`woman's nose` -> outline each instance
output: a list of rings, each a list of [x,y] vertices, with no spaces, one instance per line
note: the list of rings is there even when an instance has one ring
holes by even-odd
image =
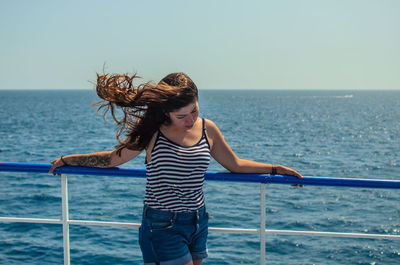
[[[194,123],[196,119],[196,115],[188,115],[187,120],[186,118],[186,122],[190,124],[190,123]]]
[[[186,123],[192,123],[194,121],[194,117],[191,115],[190,114],[186,120]]]

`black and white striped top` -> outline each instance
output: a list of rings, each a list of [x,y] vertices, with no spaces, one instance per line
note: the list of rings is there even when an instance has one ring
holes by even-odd
[[[185,212],[194,211],[204,206],[204,198],[203,189],[204,175],[208,167],[210,160],[210,147],[205,132],[205,122],[203,118],[203,131],[202,136],[198,143],[189,147],[176,144],[168,139],[159,130],[151,155],[151,161],[146,164],[147,176],[146,193],[144,203],[148,206],[156,209],[177,212]]]

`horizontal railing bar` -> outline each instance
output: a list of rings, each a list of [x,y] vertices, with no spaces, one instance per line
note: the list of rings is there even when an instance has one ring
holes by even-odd
[[[267,229],[264,231],[268,234],[281,235],[292,235],[308,236],[329,237],[352,238],[379,239],[400,240],[400,235],[371,234],[361,233],[348,233],[332,232],[310,231],[282,230],[275,230]],[[142,224],[138,223],[108,222],[102,221],[74,220],[68,220],[68,224],[73,225],[101,226],[118,227],[138,228]],[[62,224],[62,220],[56,219],[25,218],[4,217],[0,217],[0,222],[13,223],[31,223],[54,224]],[[230,228],[209,227],[210,232],[228,233],[239,234],[259,234],[259,229]]]
[[[136,228],[140,227],[141,223],[134,223],[114,222],[100,221],[78,220],[68,220],[67,223],[71,225],[76,225],[99,226],[121,227]],[[56,224],[62,224],[62,220],[58,219],[50,219],[30,218],[26,218],[4,217],[0,217],[0,222],[15,223],[33,223]],[[255,234],[259,233],[258,229],[252,229],[230,228],[221,228],[209,227],[209,231],[216,232],[239,233],[251,233]]]
[[[0,217],[0,222],[20,223],[32,223],[51,224],[62,224],[62,220],[60,219],[51,219],[33,218],[24,218],[6,217]]]
[[[69,166],[61,166],[63,167],[56,168],[54,172],[56,174],[71,174],[94,175],[114,176],[127,177],[146,177],[146,169],[140,169],[120,168],[116,167],[112,168],[95,168],[91,167]],[[48,173],[49,170],[52,164],[26,163],[10,163],[0,162],[0,171],[26,172],[44,173]]]
[[[98,226],[103,226],[118,227],[137,228],[141,226],[141,224],[139,223],[131,223],[115,222],[97,221],[78,220],[70,220],[67,222],[71,225],[79,225]]]
[[[259,229],[253,229],[235,228],[225,228],[209,227],[208,231],[209,230],[211,232],[230,233],[243,234],[259,234]]]
[[[292,176],[261,174],[242,174],[223,172],[207,171],[205,175],[205,180],[228,181],[253,182],[271,184],[307,185],[328,186],[341,186],[352,187],[375,188],[379,188],[400,189],[400,180],[367,179],[341,178],[318,177],[314,176],[304,176],[303,180]],[[94,175],[114,176],[125,177],[146,177],[146,169],[117,168],[96,168],[72,166],[63,166],[55,170],[54,173],[59,174],[71,174]],[[47,173],[52,165],[50,164],[24,163],[0,163],[0,171],[27,172]]]
[[[78,220],[70,220],[67,222],[71,225],[87,225],[102,226],[119,227],[138,228],[142,224],[138,223],[132,223],[112,222],[94,221]],[[260,230],[256,229],[252,229],[232,228],[224,228],[208,227],[209,231],[214,232],[238,233],[247,233],[258,234]]]
[[[310,231],[306,231],[284,230],[272,230],[268,229],[267,228],[266,233],[270,234],[283,235],[295,235],[316,236],[334,237],[349,238],[354,238],[375,239],[395,239],[400,240],[400,235],[394,235],[376,234],[354,233],[350,233],[330,232]]]

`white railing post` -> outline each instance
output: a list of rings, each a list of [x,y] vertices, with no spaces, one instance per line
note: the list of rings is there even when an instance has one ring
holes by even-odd
[[[67,175],[63,174],[61,174],[61,182],[62,204],[62,216],[63,234],[63,238],[64,260],[64,265],[70,265],[70,252],[69,231],[69,219],[68,198],[68,182]]]
[[[261,182],[260,187],[260,226],[259,230],[260,236],[260,265],[264,265],[265,264],[266,252],[266,228],[265,230],[266,223],[266,184]]]

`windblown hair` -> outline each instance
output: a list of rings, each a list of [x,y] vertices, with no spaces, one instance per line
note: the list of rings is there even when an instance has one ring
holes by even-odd
[[[168,113],[175,111],[190,104],[198,99],[198,91],[196,86],[192,80],[184,73],[172,73],[163,78],[157,85],[152,82],[143,83],[137,86],[132,85],[135,78],[141,78],[135,74],[131,76],[127,74],[122,75],[118,74],[111,75],[105,74],[101,75],[97,74],[97,82],[96,89],[98,96],[105,101],[97,103],[99,106],[97,112],[103,109],[103,119],[109,110],[117,126],[117,132],[116,137],[119,143],[116,147],[120,152],[123,148],[135,150],[142,150],[146,148],[155,132],[159,129],[161,125],[171,123]],[[122,110],[122,118],[117,118],[117,108]],[[125,139],[121,140],[121,135],[125,135]]]

